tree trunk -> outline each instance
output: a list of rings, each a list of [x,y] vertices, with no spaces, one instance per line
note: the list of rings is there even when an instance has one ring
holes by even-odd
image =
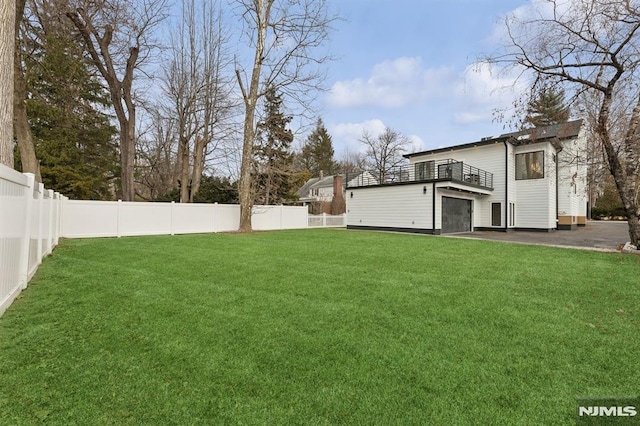
[[[208,142],[208,136],[201,136],[196,138],[196,141],[194,149],[194,162],[191,179],[191,188],[189,202],[193,203],[195,195],[196,195],[199,189],[202,177],[204,170],[205,156],[206,146]]]
[[[21,22],[24,12],[25,4],[25,0],[18,0],[16,3],[15,26],[15,36],[14,63],[13,68],[14,72],[13,111],[13,128],[19,149],[22,166],[22,172],[33,173],[37,183],[42,181],[40,170],[40,166],[36,156],[32,133],[29,125],[26,104],[27,93],[25,73],[22,67],[22,48],[19,34]]]
[[[267,31],[269,23],[271,6],[274,0],[254,0],[257,28],[256,27],[257,39],[255,45],[255,53],[249,89],[248,94],[245,90],[238,70],[236,74],[242,91],[245,107],[243,143],[243,151],[241,165],[239,190],[240,212],[240,219],[239,232],[251,232],[252,228],[251,220],[253,201],[251,190],[251,166],[253,162],[253,149],[255,142],[255,111],[259,94],[262,66],[264,59],[264,54]]]
[[[185,203],[189,202],[190,195],[189,197],[190,163],[189,159],[190,155],[189,144],[189,140],[187,136],[181,134],[179,143],[181,147],[181,157],[180,161],[181,165],[180,176],[180,202]]]
[[[605,92],[598,118],[596,130],[606,154],[608,165],[628,218],[629,235],[631,244],[638,246],[640,235],[640,226],[637,219],[640,214],[638,207],[638,163],[639,159],[638,138],[640,127],[640,99],[639,97],[631,116],[623,142],[625,166],[621,161],[617,150],[612,143],[609,130],[610,108],[612,101],[611,91]]]
[[[126,126],[123,131],[120,132],[120,157],[122,170],[121,172],[122,201],[134,201],[135,197],[134,188],[134,174],[135,152],[135,121],[131,121],[132,112],[130,111],[129,119]]]
[[[251,168],[253,153],[253,145],[255,137],[254,120],[255,106],[247,104],[244,125],[243,149],[242,156],[240,176],[239,189],[240,213],[240,219],[239,232],[251,232],[252,228],[251,217],[252,207],[253,203],[251,191]]]
[[[14,61],[14,85],[13,106],[14,110],[13,119],[13,127],[19,150],[22,167],[22,171],[34,174],[36,182],[42,182],[40,166],[36,156],[34,143],[26,109],[26,83],[21,63],[21,55],[19,47],[16,45]]]
[[[0,163],[13,168],[13,134],[12,130],[13,110],[13,103],[11,100],[13,97],[13,67],[15,44],[15,35],[14,26],[16,10],[16,5],[14,1],[2,1],[0,4],[0,29]]]

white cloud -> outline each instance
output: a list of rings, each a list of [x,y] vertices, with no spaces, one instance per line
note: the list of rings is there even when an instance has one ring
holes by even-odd
[[[466,124],[490,120],[494,111],[511,107],[514,101],[526,88],[525,82],[518,79],[516,74],[487,63],[477,63],[468,66],[456,86],[453,96],[456,101],[454,120],[457,124]]]
[[[375,65],[367,79],[357,78],[352,80],[336,82],[332,87],[327,100],[330,105],[340,107],[374,106],[389,108],[396,108],[423,102],[429,98],[441,95],[448,82],[452,81],[456,77],[451,67],[428,68],[424,67],[419,57],[401,57],[391,61],[386,61]]]
[[[334,141],[335,146],[338,148],[346,149],[353,152],[362,152],[364,149],[364,145],[359,142],[365,130],[373,136],[377,136],[383,132],[387,126],[386,126],[382,120],[377,119],[373,119],[358,123],[343,123],[327,127]]]
[[[419,136],[415,135],[409,135],[408,138],[409,138],[411,142],[411,146],[408,150],[408,152],[418,152],[423,151],[427,149],[427,146],[423,139]]]

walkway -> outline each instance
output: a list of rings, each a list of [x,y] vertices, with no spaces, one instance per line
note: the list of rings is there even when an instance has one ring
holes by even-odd
[[[593,249],[607,251],[616,251],[619,245],[629,241],[628,226],[626,222],[593,221],[589,221],[586,227],[581,227],[571,231],[534,232],[514,231],[505,232],[485,231],[477,231],[470,233],[461,233],[448,236],[455,237],[476,238],[481,239],[523,243],[545,245],[564,246]]]

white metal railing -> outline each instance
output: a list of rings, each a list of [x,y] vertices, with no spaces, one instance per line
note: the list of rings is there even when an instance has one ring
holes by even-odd
[[[346,227],[346,214],[338,215],[328,215],[324,213],[319,215],[308,215],[308,227],[312,228],[319,227]]]
[[[51,190],[45,190],[42,183],[36,183],[33,174],[22,174],[0,164],[0,316],[26,286],[40,264],[43,257],[49,254],[58,243],[62,206],[62,200],[66,198]]]

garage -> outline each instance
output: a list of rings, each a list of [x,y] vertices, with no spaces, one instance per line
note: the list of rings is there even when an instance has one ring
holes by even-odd
[[[471,222],[472,202],[471,200],[448,197],[442,197],[442,227],[441,232],[444,233],[471,232]]]

